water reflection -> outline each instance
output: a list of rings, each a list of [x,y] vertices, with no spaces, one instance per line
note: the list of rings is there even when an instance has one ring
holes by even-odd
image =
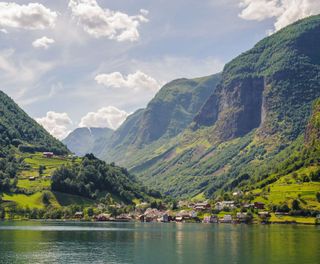
[[[38,222],[2,222],[0,226],[0,263],[140,263],[179,263],[183,264],[214,263],[290,263],[319,263],[320,255],[320,228],[312,226],[266,226],[256,225],[252,226],[242,225],[165,224],[139,223],[72,223],[54,222],[50,223]]]

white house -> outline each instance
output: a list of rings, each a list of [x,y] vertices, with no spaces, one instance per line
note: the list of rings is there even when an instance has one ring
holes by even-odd
[[[235,207],[235,202],[233,201],[223,201],[221,202],[217,202],[215,206],[215,209],[219,210],[223,210],[225,208],[234,209]]]

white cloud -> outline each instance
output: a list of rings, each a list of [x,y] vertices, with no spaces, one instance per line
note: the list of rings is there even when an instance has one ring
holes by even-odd
[[[70,132],[70,130],[68,130],[68,126],[73,124],[70,118],[67,113],[59,113],[51,111],[50,111],[48,112],[47,112],[46,116],[41,118],[36,118],[36,121],[44,127],[50,134],[59,139],[62,139],[66,137]]]
[[[15,95],[15,99],[20,99],[24,95],[27,90],[31,89],[41,77],[41,76],[49,71],[54,68],[55,64],[54,62],[44,62],[30,58],[31,57],[26,58],[17,54],[14,49],[9,49],[5,50],[0,50],[0,80],[3,87],[16,87],[11,89],[11,92]],[[14,90],[19,90],[16,94]]]
[[[153,78],[144,73],[140,71],[137,71],[137,72],[133,74],[129,74],[128,76],[123,76],[120,72],[116,72],[108,74],[101,74],[96,76],[95,79],[98,84],[102,84],[108,87],[117,88],[126,88],[131,89],[136,92],[143,91],[150,91],[155,92],[159,90],[162,84]]]
[[[32,46],[35,48],[39,48],[48,49],[51,44],[55,43],[55,40],[47,37],[45,35],[44,37],[37,39],[32,43]]]
[[[127,14],[117,11],[113,11],[109,9],[105,9],[101,8],[95,0],[69,0],[69,6],[72,12],[73,17],[77,19],[87,33],[97,38],[106,37],[110,39],[114,39],[118,41],[137,41],[140,35],[138,29],[138,28],[142,22],[147,22],[148,20],[145,16],[149,11],[142,9],[141,14],[134,16],[130,16]]]
[[[242,11],[239,16],[244,19],[248,20],[252,20],[261,21],[270,18],[276,18],[274,26],[276,31],[300,19],[313,15],[320,14],[320,0],[255,0],[240,0],[240,8],[242,8]]]
[[[122,124],[129,115],[130,114],[126,112],[118,109],[118,108],[111,106],[107,106],[109,107],[104,107],[100,109],[96,112],[90,112],[82,118],[79,127],[107,127],[115,130],[116,129]]]
[[[149,11],[145,9],[140,9],[140,13],[143,15],[147,16],[149,13]]]
[[[180,78],[194,78],[213,74],[222,71],[224,64],[222,60],[216,58],[208,57],[203,59],[199,58],[191,57],[184,57],[164,56],[164,57],[152,60],[146,60],[142,61],[138,60],[130,60],[130,67],[139,69],[142,71],[146,71],[157,79],[167,82]]]
[[[48,8],[38,3],[30,3],[26,5],[20,5],[13,2],[0,2],[0,27],[9,28],[7,27],[14,28],[18,28],[34,30],[39,29],[43,29],[51,27],[54,27],[57,17],[58,16],[56,12],[52,11]]]

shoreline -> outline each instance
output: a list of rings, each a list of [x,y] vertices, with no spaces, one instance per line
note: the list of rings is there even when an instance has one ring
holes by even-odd
[[[247,226],[254,225],[293,225],[316,226],[320,226],[320,222],[319,224],[313,223],[309,223],[286,221],[287,222],[276,221],[265,223],[251,222],[253,223],[205,223],[199,222],[201,223],[193,222],[177,222],[173,221],[169,222],[143,222],[134,220],[130,221],[99,221],[89,220],[69,219],[3,219],[5,220],[0,220],[0,224],[6,222],[49,222],[47,223],[54,222],[60,222],[81,223],[118,223],[116,224],[125,223],[131,223],[152,224],[195,224],[200,225],[198,224],[207,225],[234,225],[232,226],[239,225],[249,225]]]

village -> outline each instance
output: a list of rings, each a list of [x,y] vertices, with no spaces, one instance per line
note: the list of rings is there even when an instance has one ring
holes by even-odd
[[[170,210],[154,208],[150,208],[147,203],[142,203],[137,206],[135,210],[129,213],[123,213],[113,217],[111,213],[102,213],[95,215],[93,215],[92,220],[100,222],[127,222],[136,221],[150,223],[150,222],[167,223],[171,222],[180,223],[202,223],[211,224],[216,223],[237,224],[244,223],[248,224],[253,223],[258,223],[267,224],[271,214],[270,212],[265,210],[265,206],[262,202],[257,202],[250,204],[245,204],[239,209],[234,201],[221,201],[216,203],[212,206],[208,201],[194,203],[185,201],[180,201],[177,206],[177,210]],[[83,212],[80,211],[75,213],[74,219],[82,220],[86,217]],[[278,216],[283,215],[288,215],[286,212],[281,213],[277,212]],[[122,205],[117,205],[118,209],[120,209]]]
[[[64,219],[71,219],[102,222],[132,222],[130,221],[167,223],[171,222],[180,223],[207,223],[205,224],[218,223],[235,224],[244,223],[248,224],[253,223],[259,223],[263,224],[274,223],[296,223],[297,216],[301,223],[320,224],[320,214],[309,215],[303,215],[307,211],[299,210],[294,211],[288,207],[278,206],[273,206],[257,201],[260,195],[238,190],[233,192],[222,194],[215,199],[205,200],[203,199],[174,201],[175,205],[173,206],[173,201],[167,202],[163,199],[159,199],[158,203],[154,201],[138,201],[131,205],[125,204],[111,199],[111,202],[101,202],[102,199],[97,200],[95,204],[90,207],[79,207],[70,214],[58,217]],[[56,156],[51,152],[42,152],[42,157],[51,161]],[[32,175],[27,178],[30,182],[37,181],[42,177]],[[67,157],[59,157],[59,159],[69,158],[67,159],[78,158],[72,154]],[[41,168],[45,169],[45,166],[39,166],[39,176]],[[303,218],[304,216],[308,216],[308,218]]]

